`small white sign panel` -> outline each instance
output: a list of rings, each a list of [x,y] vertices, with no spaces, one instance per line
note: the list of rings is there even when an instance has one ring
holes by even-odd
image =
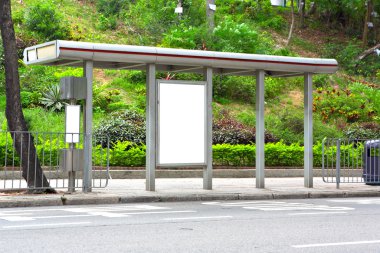
[[[66,143],[77,143],[79,142],[80,122],[80,105],[67,105],[66,108],[66,123],[65,121],[66,127],[66,131],[65,129],[66,135]]]
[[[175,9],[175,13],[182,14],[183,12],[183,8],[181,7],[176,7]]]
[[[159,82],[159,101],[158,112],[159,118],[158,122],[159,134],[159,153],[158,162],[160,165],[169,164],[205,164],[205,83],[187,83]]]
[[[285,7],[286,3],[286,1],[284,0],[271,0],[271,5],[274,6],[281,6]]]

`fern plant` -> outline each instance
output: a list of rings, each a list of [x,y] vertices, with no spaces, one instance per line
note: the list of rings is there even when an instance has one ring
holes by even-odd
[[[43,93],[43,97],[41,98],[40,103],[44,105],[45,108],[50,110],[53,111],[62,111],[62,110],[67,103],[63,101],[60,97],[60,89],[59,85],[52,85],[47,91]]]

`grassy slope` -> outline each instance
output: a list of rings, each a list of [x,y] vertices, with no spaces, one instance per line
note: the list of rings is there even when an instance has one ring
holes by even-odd
[[[129,44],[139,44],[139,38],[126,26],[119,22],[117,30],[111,30],[101,31],[96,28],[97,21],[96,8],[92,2],[84,0],[79,1],[75,0],[54,0],[58,7],[70,24],[74,39],[85,41],[108,43]],[[303,116],[303,94],[301,86],[289,85],[292,87],[284,90],[279,96],[268,99],[266,105],[266,126],[268,130],[272,131],[281,138],[282,132],[277,129],[281,126],[282,120],[279,116],[280,113],[284,118],[288,112]],[[292,51],[301,56],[312,57],[320,57],[324,44],[332,35],[339,39],[346,39],[334,31],[325,32],[325,29],[315,29],[315,27],[321,27],[320,24],[313,24],[308,29],[295,31],[291,47]],[[96,70],[95,75],[96,85],[105,90],[119,90],[122,102],[126,104],[132,105],[144,95],[143,84],[136,85],[129,82],[121,72]],[[221,109],[226,109],[230,110],[232,115],[242,122],[249,125],[254,126],[255,121],[254,104],[232,101],[227,101],[227,103],[215,103],[214,111],[216,112]],[[49,127],[50,131],[63,131],[63,114],[58,114],[47,112],[40,110],[30,109],[25,111],[26,117],[31,119],[31,126],[34,131],[46,131],[47,129],[45,124],[33,120],[43,118],[45,122],[53,122],[54,128]],[[22,5],[20,1],[12,0],[13,10],[21,15],[27,5],[36,1],[34,0],[24,0]],[[334,125],[324,125],[316,118],[316,135],[326,133],[319,133],[327,129],[332,134],[337,135]],[[282,32],[271,32],[273,38],[278,45],[283,45],[287,35],[285,30]],[[99,112],[95,112],[94,125],[99,124],[99,120],[105,117],[107,113]],[[23,32],[20,28],[16,27],[16,32],[22,34]],[[252,86],[254,82],[252,78]],[[0,123],[2,119],[0,115]]]

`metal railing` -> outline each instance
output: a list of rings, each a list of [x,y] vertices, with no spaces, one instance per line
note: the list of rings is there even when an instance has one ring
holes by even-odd
[[[376,140],[352,139],[345,139],[327,138],[323,140],[322,147],[322,173],[323,181],[327,183],[336,183],[338,189],[341,183],[363,183],[376,185],[380,183],[380,139]]]
[[[84,134],[29,132],[20,132],[0,131],[0,162],[3,161],[0,165],[0,190],[46,189],[47,188],[56,188],[54,189],[68,188],[71,181],[70,187],[74,189],[83,187],[83,167],[73,173],[75,177],[70,180],[68,171],[62,166],[64,154],[63,150],[71,150],[69,149],[83,150],[84,142]],[[93,136],[92,141],[92,188],[103,188],[107,186],[109,177],[109,142],[108,137],[103,136],[100,138]],[[67,138],[77,139],[77,143],[73,144],[66,143]],[[80,156],[81,163],[83,164],[83,156]]]

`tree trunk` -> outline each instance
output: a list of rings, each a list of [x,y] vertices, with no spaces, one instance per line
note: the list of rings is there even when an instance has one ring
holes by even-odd
[[[22,110],[20,95],[20,87],[18,67],[18,59],[15,35],[11,14],[11,7],[10,0],[0,0],[0,21],[2,41],[3,41],[5,63],[6,91],[6,115],[9,132],[18,131],[11,134],[14,143],[14,147],[20,158],[20,161],[22,165],[22,176],[27,182],[28,187],[31,192],[55,192],[55,190],[51,188],[42,170],[36,151],[33,140],[33,136],[28,131]]]
[[[301,29],[305,28],[305,10],[306,0],[300,0],[299,12],[300,14],[300,27]]]
[[[364,46],[367,46],[368,44],[368,40],[369,28],[368,24],[371,20],[371,14],[373,10],[373,7],[372,0],[368,0],[366,4],[367,4],[366,13],[365,17],[363,33],[362,40]]]
[[[315,14],[316,12],[317,6],[315,2],[311,2],[310,5],[309,12],[308,10],[307,16],[310,16]]]
[[[177,8],[178,8],[182,7],[183,9],[183,4],[182,0],[178,0]],[[178,13],[178,17],[180,21],[182,18],[183,13]]]
[[[374,54],[376,53],[377,55],[377,50],[380,50],[380,44],[379,44],[375,45],[375,46],[371,48],[366,50],[359,55],[356,60],[359,61],[364,59],[369,56],[369,55]]]
[[[291,17],[292,21],[291,22],[291,26],[289,32],[288,38],[286,44],[286,46],[288,46],[290,42],[294,28],[295,17],[294,12],[294,0],[291,0]]]
[[[206,0],[206,12],[208,27],[208,31],[209,35],[211,35],[213,31],[215,26],[214,21],[214,10],[210,9],[209,5],[211,4],[215,4],[215,0]]]

